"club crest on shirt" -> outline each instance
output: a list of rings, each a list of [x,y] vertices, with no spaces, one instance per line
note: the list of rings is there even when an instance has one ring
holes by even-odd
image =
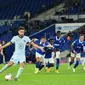
[[[24,48],[24,44],[23,43],[19,43],[19,45],[18,43],[19,49],[23,49]]]
[[[23,41],[26,42],[26,40]]]

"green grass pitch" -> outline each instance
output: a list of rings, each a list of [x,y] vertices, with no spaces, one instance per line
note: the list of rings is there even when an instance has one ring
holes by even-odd
[[[67,64],[61,64],[59,69],[60,73],[59,74],[55,73],[55,67],[51,68],[51,72],[50,73],[46,73],[44,69],[42,69],[42,71],[38,74],[34,74],[34,71],[35,65],[29,64],[31,65],[27,64],[26,64],[22,74],[21,75],[19,79],[21,80],[19,81],[13,81],[15,80],[7,81],[5,80],[4,77],[7,73],[11,73],[13,75],[13,79],[14,78],[16,74],[19,67],[19,65],[13,66],[8,69],[2,73],[0,73],[0,85],[85,85],[85,71],[83,71],[83,69],[81,65],[78,66],[75,73],[72,72],[72,67],[69,71],[68,68],[67,70],[68,66]],[[0,65],[0,70],[3,66],[4,65]]]

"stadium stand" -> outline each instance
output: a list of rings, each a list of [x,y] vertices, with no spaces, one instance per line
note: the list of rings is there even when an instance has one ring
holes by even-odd
[[[13,19],[15,15],[16,16],[20,16],[22,19],[25,12],[30,12],[31,15],[34,16],[38,13],[41,12],[46,11],[43,9],[47,9],[46,10],[54,6],[55,2],[59,2],[61,0],[10,0],[12,1],[8,0],[0,0],[0,19]]]
[[[54,27],[54,24],[59,23],[68,23],[77,22],[77,20],[72,19],[74,18],[68,19],[68,17],[61,17],[61,19],[60,20],[56,20],[58,19],[54,17],[56,16],[59,15],[57,16],[63,15],[65,14],[69,16],[69,14],[76,14],[74,15],[79,14],[77,15],[81,14],[84,14],[84,10],[85,6],[84,7],[85,0],[81,0],[81,2],[73,2],[75,3],[71,2],[73,3],[67,8],[66,4],[65,3],[64,10],[59,11],[61,12],[56,12],[56,10],[53,10],[57,13],[52,14],[52,16],[53,18],[50,17],[47,19],[40,20],[42,19],[31,20],[33,19],[33,17],[37,16],[41,13],[46,12],[49,8],[49,10],[53,7],[54,7],[59,4],[63,2],[63,0],[10,0],[12,1],[8,0],[0,0],[0,40],[5,40],[3,41],[8,42],[12,37],[12,36],[16,35],[17,32],[16,31],[19,26],[24,26],[26,30],[26,35],[32,35],[37,32],[44,29],[49,28],[49,26],[53,25]],[[8,57],[6,60],[7,61],[9,60],[11,55],[12,55],[13,48],[8,47],[6,50],[6,53]],[[66,43],[62,50],[62,51],[67,50],[71,50],[70,43],[69,45],[70,41],[69,42],[65,36]],[[72,41],[73,41],[78,38],[79,34],[75,32],[73,32],[75,34],[72,37]],[[10,54],[9,55],[8,50],[10,50]],[[28,19],[27,18],[31,17],[30,20]],[[80,8],[81,4],[83,6]],[[53,36],[53,33],[50,35]],[[46,35],[48,36],[51,34]],[[81,10],[82,7],[83,10]],[[27,16],[24,15],[27,14]],[[52,29],[54,28],[52,27],[51,27]],[[4,21],[5,20],[7,21]],[[79,23],[79,20],[78,21]]]

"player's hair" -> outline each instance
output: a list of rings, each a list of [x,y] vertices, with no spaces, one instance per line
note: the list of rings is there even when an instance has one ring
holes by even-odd
[[[47,37],[43,36],[40,38],[43,39],[43,38],[46,39],[46,38]]]
[[[57,34],[61,34],[61,31],[57,31]]]
[[[84,36],[84,34],[80,34],[80,36]]]
[[[48,40],[49,42],[54,41],[52,38]]]
[[[22,26],[21,25],[18,29],[18,31],[23,30],[24,30],[26,29]]]

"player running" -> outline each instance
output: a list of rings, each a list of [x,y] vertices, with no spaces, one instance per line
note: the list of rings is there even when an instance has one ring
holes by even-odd
[[[45,63],[44,62],[45,52],[43,52],[39,49],[37,49],[36,52],[36,65],[35,72],[33,73],[37,74],[39,71],[40,70],[44,67]],[[45,37],[42,37],[39,41],[37,38],[34,42],[39,46],[44,49],[46,47],[52,47],[52,45],[51,45],[47,42]]]
[[[56,56],[56,71],[54,72],[59,73],[58,69],[59,69],[60,60],[60,56],[59,58],[61,50],[63,45],[65,42],[64,38],[62,37],[61,36],[61,31],[57,31],[56,36],[53,37],[54,43],[56,50],[55,54]]]
[[[20,67],[15,78],[15,80],[18,80],[18,78],[22,72],[24,68],[24,63],[26,58],[25,57],[25,48],[27,43],[29,43],[33,45],[35,47],[39,49],[44,52],[44,50],[40,47],[32,42],[31,41],[29,37],[25,36],[24,35],[25,31],[24,27],[19,27],[18,31],[18,35],[13,37],[12,40],[3,46],[0,47],[0,50],[2,50],[2,49],[7,47],[11,45],[11,44],[15,44],[15,50],[9,62],[7,62],[9,63],[5,65],[0,71],[1,72],[2,72],[8,68],[9,67],[13,65],[14,64],[19,62],[20,63]]]
[[[69,67],[68,67],[70,70],[70,66],[74,63],[74,59],[76,59],[76,61],[73,68],[73,72],[75,72],[76,67],[80,64],[79,63],[81,56],[81,52],[84,51],[85,51],[85,46],[84,35],[82,34],[80,34],[80,38],[76,40],[72,43],[72,49],[71,56],[71,60],[69,64]]]

